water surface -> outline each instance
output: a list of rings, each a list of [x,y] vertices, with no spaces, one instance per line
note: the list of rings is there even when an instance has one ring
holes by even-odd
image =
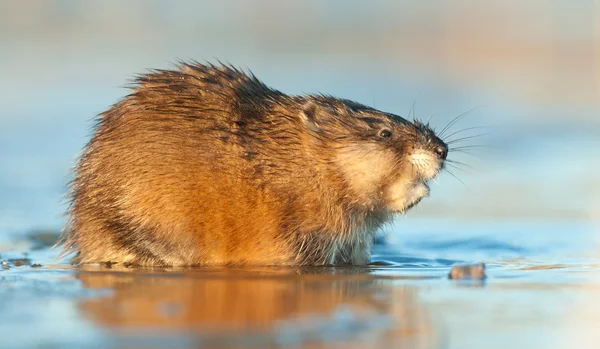
[[[442,219],[396,224],[392,229],[405,229],[402,242],[375,246],[374,265],[363,267],[246,268],[188,268],[148,269],[96,266],[74,268],[65,263],[53,264],[55,253],[45,248],[28,253],[29,263],[41,263],[42,267],[12,266],[0,272],[0,336],[4,348],[110,348],[135,347],[176,348],[232,347],[383,348],[397,347],[418,348],[460,348],[471,347],[504,348],[519,342],[519,347],[559,348],[564,347],[593,347],[600,339],[596,329],[600,322],[600,261],[595,250],[593,227],[572,222],[491,224],[483,222],[473,226]],[[483,281],[449,280],[447,276],[452,264],[486,261],[488,278]],[[4,259],[20,256],[5,254]]]

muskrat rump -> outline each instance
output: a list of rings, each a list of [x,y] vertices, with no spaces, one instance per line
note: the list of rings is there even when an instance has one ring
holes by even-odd
[[[71,186],[69,216],[64,253],[77,252],[72,263],[118,262],[126,264],[156,266],[226,265],[230,264],[271,265],[365,264],[369,261],[372,242],[377,229],[391,220],[393,213],[405,212],[430,193],[426,182],[435,177],[444,165],[448,147],[428,126],[418,121],[410,122],[396,115],[379,111],[352,101],[321,95],[291,96],[270,88],[256,78],[233,67],[193,64],[180,64],[177,70],[157,70],[137,77],[132,93],[100,115],[95,132],[79,159]]]

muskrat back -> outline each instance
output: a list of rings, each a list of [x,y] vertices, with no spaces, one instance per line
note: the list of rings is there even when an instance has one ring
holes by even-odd
[[[270,88],[253,76],[230,66],[193,64],[180,64],[176,70],[158,70],[137,77],[132,93],[101,114],[94,133],[77,163],[70,193],[71,204],[65,252],[77,252],[73,263],[118,262],[128,264],[159,266],[220,265],[232,264],[281,265],[364,264],[369,261],[371,244],[377,229],[390,220],[395,212],[405,212],[430,193],[426,182],[435,177],[443,167],[448,148],[427,125],[376,110],[352,101],[321,95],[291,96]]]

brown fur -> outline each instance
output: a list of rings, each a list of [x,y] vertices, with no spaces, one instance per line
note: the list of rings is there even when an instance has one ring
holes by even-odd
[[[438,173],[446,154],[435,155],[434,150],[447,147],[427,126],[417,122],[411,123],[395,115],[381,112],[354,102],[320,95],[290,96],[269,88],[254,77],[228,66],[181,64],[178,70],[155,71],[138,77],[132,93],[100,115],[94,136],[86,146],[76,167],[71,189],[70,217],[65,252],[78,251],[73,263],[117,262],[144,265],[209,265],[242,264],[266,265],[368,263],[371,242],[377,229],[391,218],[391,212],[406,211],[425,195],[426,180],[432,178],[408,157],[418,150],[431,156],[429,172]],[[381,137],[382,128],[391,131],[391,137]],[[392,193],[390,187],[403,189]]]

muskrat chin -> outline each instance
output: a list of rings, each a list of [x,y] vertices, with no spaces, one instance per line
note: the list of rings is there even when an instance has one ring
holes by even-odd
[[[413,181],[408,181],[400,179],[388,187],[384,192],[386,199],[386,207],[389,212],[394,213],[404,213],[416,205],[425,197],[429,196],[429,186],[426,179],[417,179]]]

